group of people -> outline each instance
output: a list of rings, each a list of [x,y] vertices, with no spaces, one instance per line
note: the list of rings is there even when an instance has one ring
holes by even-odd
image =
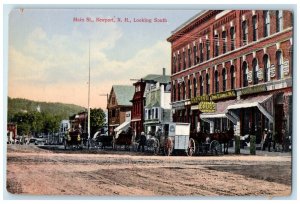
[[[278,139],[278,134],[273,135],[271,130],[265,129],[263,133],[262,139],[261,142],[262,146],[262,150],[265,151],[266,149],[267,148],[269,152],[271,151],[271,147],[273,147],[273,150],[276,151],[280,151],[280,147],[278,146],[280,139],[279,137]],[[291,143],[291,139],[285,134],[285,130],[283,128],[282,133],[282,137],[281,142],[282,146],[281,150],[282,152],[286,152],[289,151],[289,147]]]
[[[265,129],[263,134],[262,141],[262,150],[265,151],[266,149],[267,147],[269,152],[271,151],[272,141],[272,131],[267,129]]]

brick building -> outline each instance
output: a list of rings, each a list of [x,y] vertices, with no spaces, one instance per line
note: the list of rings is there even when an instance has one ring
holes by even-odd
[[[132,99],[134,92],[134,88],[133,86],[125,85],[113,85],[109,95],[107,107],[108,111],[108,127],[109,135],[111,135],[115,134],[115,129],[117,132],[127,128],[130,124],[131,110],[132,105],[130,101]]]
[[[217,130],[222,131],[233,126],[236,135],[256,134],[258,143],[265,128],[273,130],[280,143],[283,137],[282,128],[291,136],[292,112],[292,86],[293,48],[293,16],[291,11],[283,10],[206,10],[193,17],[175,30],[167,40],[171,43],[172,68],[171,73],[172,91],[171,98],[173,121],[190,122],[191,128],[201,130],[213,132]]]

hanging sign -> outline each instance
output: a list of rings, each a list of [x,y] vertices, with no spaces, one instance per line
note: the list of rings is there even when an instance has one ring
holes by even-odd
[[[270,77],[273,78],[276,76],[276,71],[275,66],[273,63],[270,67]]]
[[[200,111],[204,113],[208,113],[215,112],[216,110],[216,103],[212,102],[203,101],[205,102],[200,102],[198,106]]]
[[[289,73],[289,60],[285,60],[287,61],[284,61],[282,65],[283,67],[283,72],[286,77]]]
[[[249,83],[252,83],[252,71],[249,71],[247,75],[247,79]]]

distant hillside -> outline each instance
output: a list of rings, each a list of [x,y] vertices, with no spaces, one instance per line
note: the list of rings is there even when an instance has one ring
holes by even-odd
[[[14,115],[19,112],[25,112],[38,111],[38,109],[42,112],[49,113],[53,115],[57,115],[61,117],[62,118],[68,119],[70,117],[69,116],[84,110],[86,108],[77,105],[69,104],[57,103],[39,102],[26,99],[16,98],[12,98],[8,97],[8,118],[12,117]]]

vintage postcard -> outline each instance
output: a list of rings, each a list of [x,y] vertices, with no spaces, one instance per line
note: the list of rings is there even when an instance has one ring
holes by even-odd
[[[292,165],[293,83],[294,11],[289,9],[238,10],[164,9],[29,9],[18,8],[11,11],[9,17],[7,137],[6,191],[13,196],[28,195],[34,196],[55,195],[107,196],[112,197],[128,196],[132,197],[191,196],[198,198],[217,196],[251,196],[288,198],[292,193]]]

